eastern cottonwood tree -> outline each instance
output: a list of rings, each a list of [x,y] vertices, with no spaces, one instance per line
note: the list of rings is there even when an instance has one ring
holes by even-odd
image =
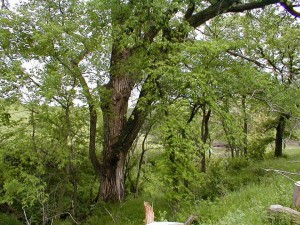
[[[167,76],[168,72],[162,69],[168,62],[168,57],[176,48],[172,49],[172,44],[198,40],[189,40],[189,34],[215,17],[222,14],[243,12],[249,10],[265,7],[272,4],[279,4],[293,15],[300,16],[293,8],[293,1],[280,0],[250,1],[225,0],[219,1],[196,1],[192,0],[180,1],[162,1],[158,0],[136,1],[126,1],[116,0],[98,1],[94,0],[86,1],[73,0],[69,1],[50,1],[31,1],[19,8],[18,14],[11,13],[1,19],[1,33],[5,34],[5,39],[1,41],[1,47],[7,51],[13,51],[17,59],[30,60],[38,60],[42,68],[54,61],[66,70],[70,74],[85,97],[90,113],[90,139],[89,152],[90,158],[96,172],[99,176],[101,185],[101,198],[105,201],[120,201],[124,199],[124,166],[129,149],[137,136],[147,116],[160,97],[159,89],[161,77]],[[96,140],[97,136],[96,127],[99,106],[101,107],[103,118],[103,147],[101,159],[96,156]],[[126,116],[130,97],[136,87],[139,91],[139,96],[134,109],[129,117]]]

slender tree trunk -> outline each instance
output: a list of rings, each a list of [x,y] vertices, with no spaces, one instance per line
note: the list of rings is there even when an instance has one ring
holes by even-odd
[[[227,141],[226,150],[230,150],[231,156],[233,159],[235,156],[235,149],[234,145],[235,147],[234,141],[232,137],[230,137],[229,132],[229,127],[228,129],[225,121],[222,121],[223,127]]]
[[[71,105],[67,103],[67,105],[66,106],[62,105],[62,106],[65,110],[65,119],[66,129],[64,133],[64,146],[67,150],[68,146],[70,146],[70,153],[69,151],[70,157],[70,161],[64,166],[63,171],[63,175],[60,184],[58,184],[57,193],[57,202],[55,212],[55,216],[56,216],[53,223],[55,225],[60,223],[60,218],[62,211],[63,213],[64,207],[65,199],[64,199],[68,182],[69,182],[70,171],[71,163],[71,158],[73,153],[72,144],[69,143],[71,138],[70,136],[71,134],[71,126],[70,109]]]
[[[137,197],[138,195],[139,187],[139,183],[141,172],[143,162],[145,153],[146,153],[146,149],[145,145],[146,141],[151,129],[151,125],[150,127],[147,131],[144,137],[142,144],[142,151],[139,162],[138,168],[138,172],[136,180],[135,188],[135,192],[134,196]]]
[[[283,115],[281,115],[279,119],[278,124],[276,128],[276,132],[275,147],[275,157],[282,157],[283,155],[283,136],[285,128],[286,117]]]
[[[78,188],[76,174],[76,170],[72,172],[73,179],[72,183],[73,187],[72,204],[72,213],[73,217],[77,218],[78,216]]]
[[[33,148],[35,152],[37,152],[36,137],[36,121],[34,113],[35,113],[34,110],[34,108],[30,109],[31,113],[30,118],[30,122],[32,126],[32,132],[31,137],[33,145]]]
[[[243,119],[243,127],[244,139],[244,143],[243,150],[244,156],[247,156],[248,154],[248,122],[246,106],[246,97],[244,94],[242,97]]]
[[[203,144],[206,144],[209,136],[209,121],[211,113],[211,111],[209,108],[206,112],[206,108],[205,104],[202,108],[202,116],[201,133],[201,139]],[[201,171],[205,173],[206,171],[206,158],[205,149],[202,149],[201,156],[202,156],[201,165]]]
[[[236,150],[236,146],[234,138],[231,134],[232,134],[232,128],[228,125],[226,120],[224,118],[222,121],[222,124],[225,135],[227,141],[226,150],[229,151],[230,151],[232,159],[233,158],[235,157]],[[229,114],[229,112],[230,104],[228,99],[224,99],[224,108],[225,112]]]
[[[100,174],[101,171],[100,164],[97,157],[96,152],[96,144],[97,126],[97,113],[96,109],[94,105],[91,104],[89,105],[90,121],[89,142],[89,156],[92,164],[97,174]]]
[[[66,165],[64,169],[65,172],[63,177],[62,178],[61,182],[58,186],[57,191],[57,202],[55,212],[55,218],[53,224],[56,225],[60,224],[60,217],[63,212],[64,208],[65,199],[64,198],[65,196],[67,183],[69,182],[69,165]]]

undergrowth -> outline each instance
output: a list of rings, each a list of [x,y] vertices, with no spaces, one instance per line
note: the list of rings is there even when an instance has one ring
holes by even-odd
[[[150,188],[146,189],[136,198],[130,195],[127,198],[125,202],[118,204],[111,204],[99,202],[90,209],[90,216],[80,223],[84,225],[143,225],[145,216],[144,212],[143,201],[149,201],[154,207],[156,221],[175,221],[184,222],[192,214],[198,215],[197,225],[229,225],[233,224],[242,225],[266,225],[270,224],[279,225],[284,225],[291,224],[288,218],[273,218],[268,212],[269,205],[278,204],[289,207],[293,207],[292,202],[294,185],[294,181],[300,180],[298,176],[293,175],[288,178],[279,174],[276,170],[281,170],[293,172],[299,172],[300,149],[291,149],[286,152],[286,157],[277,159],[270,156],[262,161],[252,161],[244,158],[228,159],[213,159],[208,162],[208,169],[202,182],[199,189],[195,190],[189,198],[179,202],[173,202],[169,199],[167,194],[161,189],[161,185],[149,181]],[[18,221],[12,216],[0,214],[0,225],[19,225]],[[61,222],[60,225],[70,225],[74,223],[68,218]]]
[[[299,149],[287,150],[287,157],[277,159],[270,157],[263,161],[256,161],[252,162],[244,159],[235,159],[227,161],[218,161],[211,162],[206,181],[201,189],[195,196],[193,200],[177,203],[178,207],[174,210],[173,203],[166,198],[166,195],[159,190],[155,193],[147,194],[146,193],[137,198],[128,197],[126,201],[118,206],[100,203],[95,206],[93,214],[84,224],[89,225],[135,225],[144,224],[144,216],[143,201],[150,201],[154,206],[156,221],[179,221],[184,222],[190,214],[197,214],[199,217],[198,224],[209,225],[209,224],[224,225],[236,224],[241,225],[286,224],[290,224],[288,220],[279,219],[274,219],[269,215],[268,210],[269,206],[273,204],[280,204],[288,207],[292,207],[292,199],[294,183],[291,179],[298,180],[297,175],[289,179],[277,173],[273,170],[283,170],[297,173],[299,166],[300,153]],[[268,172],[264,169],[274,169]]]

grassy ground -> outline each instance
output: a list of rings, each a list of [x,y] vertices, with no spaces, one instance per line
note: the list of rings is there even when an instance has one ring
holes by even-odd
[[[172,213],[164,199],[143,196],[137,199],[129,199],[123,204],[117,207],[113,207],[108,205],[98,205],[95,209],[95,215],[87,220],[85,224],[94,225],[136,225],[143,224],[144,215],[143,206],[143,201],[150,201],[154,203],[155,213],[157,222],[166,219],[176,221],[182,221],[191,214],[198,214],[200,219],[199,224],[207,225],[211,224],[222,225],[229,225],[233,224],[242,225],[287,224],[287,222],[278,222],[271,221],[268,212],[268,207],[273,204],[280,204],[285,206],[292,207],[293,190],[294,186],[294,180],[300,180],[300,177],[295,176],[290,179],[272,171],[262,173],[261,181],[257,183],[251,183],[240,187],[237,191],[229,192],[221,197],[217,198],[213,201],[207,200],[195,200],[195,202],[190,202],[186,207],[181,209],[182,211],[176,214]],[[250,164],[248,168],[265,171],[261,169],[275,169],[293,172],[298,172],[300,164],[300,148],[289,148],[286,152],[287,157],[279,159],[269,158],[264,161],[254,162]]]
[[[218,199],[214,202],[206,201],[201,202],[198,212],[201,218],[202,224],[230,224],[249,225],[272,224],[267,213],[268,207],[273,204],[280,204],[285,206],[292,207],[292,202],[294,185],[294,181],[300,180],[300,176],[291,176],[288,178],[273,171],[269,171],[267,175],[263,178],[259,184],[252,184],[242,187],[238,191],[232,192],[223,197]],[[300,149],[294,147],[286,150],[287,156],[286,158],[277,159],[271,158],[261,162],[256,162],[251,166],[263,169],[274,169],[295,172],[299,172],[300,162]]]
[[[163,220],[184,222],[187,217],[191,214],[195,214],[199,215],[199,219],[198,224],[205,225],[247,225],[290,224],[285,221],[277,221],[271,220],[268,211],[269,206],[273,204],[280,204],[289,207],[293,207],[292,202],[294,185],[294,181],[300,180],[300,176],[295,176],[288,178],[273,171],[266,171],[263,169],[272,169],[283,170],[293,172],[299,172],[300,164],[300,148],[296,147],[290,148],[285,151],[287,156],[285,158],[275,159],[271,157],[263,161],[251,162],[248,167],[244,168],[234,175],[229,175],[233,181],[244,181],[249,175],[250,171],[260,171],[252,174],[256,174],[258,182],[250,182],[245,185],[242,185],[234,191],[229,191],[213,200],[198,200],[187,202],[178,212],[174,213],[170,208],[168,203],[164,197],[164,193],[160,193],[158,189],[156,196],[141,196],[138,198],[133,198],[129,197],[125,202],[119,205],[113,205],[98,203],[94,208],[91,217],[87,218],[82,224],[87,225],[144,225],[144,214],[143,201],[150,201],[154,205],[156,221],[163,221]],[[1,223],[1,215],[3,220],[6,216],[0,214],[0,225],[17,224],[15,220],[7,218],[5,224]],[[59,223],[62,225],[69,225],[73,224],[70,219]],[[239,178],[244,175],[243,179]]]

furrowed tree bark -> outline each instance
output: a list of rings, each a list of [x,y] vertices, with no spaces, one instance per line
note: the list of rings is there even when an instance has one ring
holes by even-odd
[[[141,92],[136,106],[128,120],[126,118],[129,94],[125,91],[125,95],[109,107],[107,105],[103,106],[102,105],[104,129],[104,145],[102,157],[101,172],[101,191],[100,193],[102,200],[115,202],[116,201],[122,201],[125,196],[124,176],[125,174],[124,168],[128,152],[139,132],[148,114],[148,109],[151,105],[152,99],[148,98],[144,101],[143,97],[146,97],[148,91],[146,91],[144,87]],[[112,100],[121,93],[115,90],[113,85],[109,85],[107,91],[110,91]],[[125,82],[126,81],[118,80],[117,84]],[[119,87],[126,87],[121,85],[116,85]]]
[[[100,193],[102,200],[115,202],[116,201],[122,201],[125,196],[124,178],[125,174],[124,168],[128,152],[136,138],[148,114],[149,109],[153,100],[148,94],[147,85],[144,85],[139,95],[138,101],[128,120],[127,117],[128,101],[136,81],[133,74],[128,74],[123,70],[125,61],[134,53],[127,49],[120,51],[116,48],[112,49],[110,82],[104,87],[104,98],[101,107],[103,115],[104,131],[104,137],[102,158],[100,178],[101,182],[101,188]],[[150,74],[143,84],[150,82],[154,82]]]
[[[127,122],[127,114],[128,102],[133,85],[128,75],[119,74],[115,74],[112,71],[110,83],[106,87],[106,91],[108,100],[102,106],[104,129],[104,136],[101,172],[101,196],[104,201],[119,201],[123,200],[125,194],[124,179],[124,166],[129,148],[126,148],[123,143],[119,143],[122,131],[124,130]],[[112,64],[117,63],[113,60],[114,55],[112,55]]]
[[[141,105],[139,100],[137,105],[128,120],[126,119],[128,99],[130,95],[125,95],[124,99],[116,103],[111,105],[111,109],[106,106],[102,106],[104,129],[104,145],[102,157],[101,172],[101,198],[105,201],[121,201],[125,198],[124,169],[127,155],[130,148],[137,136],[147,116],[147,109],[142,109],[138,107]],[[110,88],[112,98],[116,94],[116,90],[111,85]],[[140,94],[140,98],[142,101],[144,93],[142,89]]]

